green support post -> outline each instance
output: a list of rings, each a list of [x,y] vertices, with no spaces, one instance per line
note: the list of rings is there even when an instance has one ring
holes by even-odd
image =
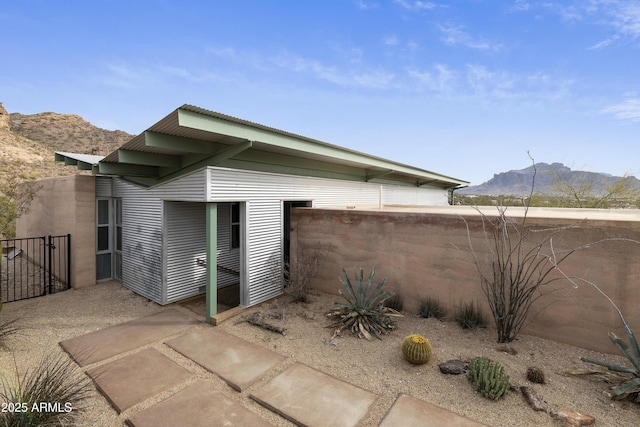
[[[207,203],[206,212],[206,234],[207,260],[206,269],[207,273],[206,294],[206,322],[211,324],[213,316],[217,315],[217,203]]]

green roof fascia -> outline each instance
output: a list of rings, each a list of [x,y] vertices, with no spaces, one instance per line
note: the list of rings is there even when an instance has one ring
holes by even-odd
[[[326,172],[335,176],[340,175],[352,177],[362,181],[366,181],[366,170],[361,168],[322,161],[283,154],[261,151],[247,151],[236,156],[233,160],[243,161],[255,164],[266,164],[271,166],[273,171],[277,173],[287,173],[283,171],[278,171],[278,167],[289,168],[294,167],[298,169],[309,170],[309,175],[312,175],[311,171],[315,171],[318,173]]]
[[[214,143],[215,142],[202,141],[189,138],[158,133],[151,131],[145,131],[145,146],[172,150],[187,153],[214,154],[219,150],[218,146],[223,145]]]
[[[208,166],[217,166],[225,162],[230,158],[252,147],[252,141],[246,141],[234,146],[227,146],[227,148],[220,150],[214,155],[210,156],[196,155],[187,155],[183,156],[182,165],[179,169],[168,170],[164,169],[160,169],[160,175],[158,179],[158,183],[166,181]]]
[[[222,134],[238,138],[250,140],[285,148],[327,157],[340,159],[386,169],[392,169],[396,172],[409,174],[425,178],[432,176],[436,179],[440,178],[444,180],[448,177],[364,154],[337,146],[309,139],[281,134],[275,131],[253,127],[212,116],[186,110],[178,109],[178,124],[185,127],[210,132]],[[451,178],[452,181],[460,181],[455,179]]]
[[[132,164],[100,162],[97,167],[97,174],[126,176],[137,177],[159,177],[159,169],[155,166],[151,166]]]
[[[177,155],[162,154],[128,150],[122,149],[117,150],[118,158],[118,162],[124,164],[132,164],[163,167],[176,168],[181,168],[181,157]]]

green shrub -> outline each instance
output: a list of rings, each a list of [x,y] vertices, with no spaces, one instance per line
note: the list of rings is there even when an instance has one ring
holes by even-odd
[[[20,375],[16,372],[17,381],[9,382],[3,379],[0,395],[0,401],[14,404],[25,411],[8,411],[0,414],[0,426],[38,426],[61,425],[74,425],[78,420],[79,416],[84,408],[85,401],[91,396],[92,388],[89,378],[76,370],[75,365],[67,356],[62,354],[43,357],[35,368]],[[41,403],[59,404],[59,407],[40,408]]]
[[[418,312],[419,315],[424,318],[429,318],[433,317],[442,320],[446,315],[446,313],[438,300],[432,297],[429,297],[421,301]]]
[[[625,343],[622,339],[612,332],[609,333],[609,338],[622,354],[626,357],[633,367],[626,367],[592,358],[583,356],[580,360],[605,367],[611,371],[625,373],[633,375],[631,379],[627,379],[620,385],[612,388],[611,397],[616,398],[623,398],[628,395],[636,393],[640,393],[640,348],[630,327],[623,318],[624,325],[627,331],[627,335],[629,339],[630,346]]]
[[[408,336],[403,340],[401,348],[404,358],[410,363],[418,365],[428,363],[432,356],[433,350],[431,343],[427,339],[419,335],[413,334]]]
[[[464,329],[472,329],[485,328],[487,323],[485,316],[477,305],[473,303],[467,303],[458,308],[455,315],[455,321]]]
[[[396,293],[395,294],[385,301],[384,306],[392,309],[398,312],[402,311],[404,307],[404,304],[403,297]]]
[[[339,293],[346,302],[334,302],[334,310],[327,313],[327,317],[334,321],[329,327],[339,330],[348,329],[353,333],[370,340],[372,334],[381,339],[381,334],[386,333],[395,328],[396,324],[394,318],[403,316],[395,310],[384,306],[385,301],[392,297],[392,293],[382,291],[387,279],[382,279],[374,288],[373,283],[375,272],[375,267],[372,267],[368,280],[365,283],[363,269],[355,269],[355,287],[343,267],[344,280],[340,279],[344,289],[339,289]]]
[[[477,391],[484,397],[493,400],[497,400],[506,393],[510,386],[509,377],[504,371],[502,365],[485,357],[476,357],[470,362],[469,367],[468,378],[472,383]]]
[[[538,384],[545,384],[546,381],[544,372],[539,368],[535,367],[529,367],[526,374],[528,381]]]

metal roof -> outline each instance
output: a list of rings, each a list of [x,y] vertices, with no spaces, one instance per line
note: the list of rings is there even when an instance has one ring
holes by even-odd
[[[465,187],[469,182],[313,139],[201,108],[185,104],[175,110],[143,132],[103,158],[69,153],[56,153],[56,160],[71,164],[77,164],[85,169],[90,163],[94,174],[121,176],[144,185],[153,185],[206,166],[216,166],[353,180],[396,183],[415,186],[432,185],[450,189]]]

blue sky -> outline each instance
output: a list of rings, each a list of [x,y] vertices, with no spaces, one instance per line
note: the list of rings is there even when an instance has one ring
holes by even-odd
[[[4,1],[0,10],[0,100],[8,111],[29,114],[47,111],[78,114],[97,126],[138,134],[181,105],[187,103],[480,184],[500,172],[530,166],[527,150],[539,162],[563,162],[570,167],[619,175],[640,173],[640,4],[637,0],[513,1],[320,0],[136,1],[103,0],[81,1]]]

